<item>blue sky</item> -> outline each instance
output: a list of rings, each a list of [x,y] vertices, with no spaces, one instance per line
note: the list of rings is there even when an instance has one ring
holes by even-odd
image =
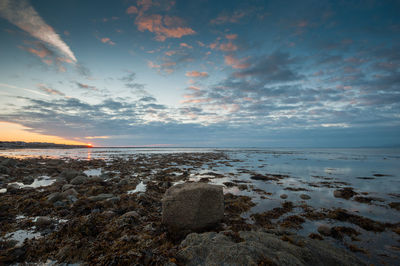
[[[167,145],[178,146],[241,146],[330,147],[391,146],[400,144],[400,12],[400,1],[153,1],[149,0],[129,1],[50,1],[0,0],[0,121],[21,124],[29,131],[104,146]]]

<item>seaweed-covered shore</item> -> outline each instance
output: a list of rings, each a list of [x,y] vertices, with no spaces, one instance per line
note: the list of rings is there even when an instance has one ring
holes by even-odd
[[[279,194],[280,202],[267,209],[256,209],[261,205],[266,206],[274,193],[260,188],[253,181],[280,184],[288,175],[269,173],[262,174],[243,169],[239,170],[250,178],[239,178],[238,173],[220,173],[214,169],[219,165],[229,166],[236,161],[223,152],[214,153],[148,154],[123,158],[83,160],[38,158],[16,159],[0,157],[0,263],[34,262],[98,264],[128,264],[181,265],[187,262],[182,254],[182,243],[188,235],[172,234],[161,223],[161,200],[166,190],[176,184],[187,182],[201,182],[224,185],[224,220],[217,226],[206,231],[225,235],[235,243],[242,242],[246,231],[266,233],[297,247],[317,241],[330,244],[352,253],[361,260],[377,263],[391,262],[395,257],[378,257],[363,245],[362,232],[373,232],[398,236],[400,232],[400,223],[381,222],[362,216],[343,208],[318,209],[306,204],[310,197],[307,193],[309,187],[285,187],[288,193],[298,193],[300,201],[292,202],[286,194]],[[380,201],[354,191],[351,187],[318,177],[314,186],[335,186],[335,197],[345,198],[368,204]],[[300,241],[296,232],[319,220],[321,224]],[[255,262],[263,265],[274,264],[270,257]],[[394,212],[398,211],[398,202],[394,201],[388,205]],[[388,247],[397,255],[399,244]],[[208,169],[199,174],[198,169]],[[257,195],[256,201],[252,195]]]

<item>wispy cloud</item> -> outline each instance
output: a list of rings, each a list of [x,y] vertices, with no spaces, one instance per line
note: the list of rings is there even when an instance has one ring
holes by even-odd
[[[42,91],[43,91],[48,94],[52,95],[61,96],[65,96],[65,94],[55,89],[51,88],[50,87],[45,85],[46,84],[38,84],[37,87]]]
[[[27,0],[0,0],[0,15],[6,19],[10,22],[28,33],[32,36],[54,47],[69,58],[74,62],[78,62],[75,56],[69,47],[60,37],[51,26],[48,25],[40,16]]]
[[[79,88],[88,90],[92,90],[97,91],[98,89],[94,86],[89,85],[78,82],[76,82],[76,84]]]
[[[0,87],[4,87],[13,89],[17,89],[26,91],[37,94],[39,95],[48,97],[49,95],[44,94],[31,89],[20,87],[8,84],[0,83]]]

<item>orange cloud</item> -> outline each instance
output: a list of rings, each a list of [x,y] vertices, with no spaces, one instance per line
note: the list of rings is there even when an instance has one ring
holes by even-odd
[[[115,45],[116,44],[112,41],[111,40],[110,38],[104,37],[106,38],[101,38],[101,42],[106,43],[111,45]]]
[[[236,51],[238,48],[237,46],[230,42],[229,43],[221,44],[220,43],[219,50],[223,51],[228,52]]]
[[[38,57],[43,58],[50,55],[49,51],[45,49],[38,50],[33,48],[28,48],[27,51],[38,56]]]
[[[137,7],[133,6],[130,6],[126,11],[127,14],[137,14],[138,12],[138,11]]]
[[[251,65],[245,61],[247,60],[245,59],[240,59],[242,60],[237,59],[231,55],[228,55],[224,57],[225,64],[232,67],[232,68],[237,69],[244,69],[249,67]]]
[[[207,77],[210,75],[206,72],[192,71],[191,72],[187,72],[185,75],[188,77]]]
[[[163,16],[156,14],[151,15],[144,15],[136,17],[135,23],[140,31],[144,31],[147,30],[156,34],[156,41],[164,41],[168,38],[181,38],[182,36],[195,34],[194,30],[188,27],[177,26],[173,24],[181,21],[179,18],[166,16],[163,21]]]
[[[236,34],[229,34],[225,35],[226,39],[230,40],[234,40],[237,39],[238,35]]]
[[[194,48],[186,43],[180,43],[181,48],[182,47],[185,47],[190,49]]]
[[[176,51],[166,51],[164,54],[168,56],[172,56],[172,55],[176,54]]]
[[[70,140],[61,137],[36,133],[31,131],[32,129],[24,126],[20,124],[8,122],[0,122],[0,141],[13,141],[36,142],[44,142],[60,144],[81,145],[86,145],[86,143],[78,141]]]

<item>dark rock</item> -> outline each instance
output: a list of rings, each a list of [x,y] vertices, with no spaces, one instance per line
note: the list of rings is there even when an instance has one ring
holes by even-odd
[[[9,183],[7,186],[7,192],[12,193],[13,193],[17,192],[20,188],[20,186],[18,184],[14,183]]]
[[[3,174],[10,174],[10,169],[8,167],[4,166],[1,165],[0,168],[0,173]]]
[[[88,197],[89,200],[93,201],[97,202],[95,201],[100,201],[112,198],[115,196],[112,194],[99,194],[99,195]]]
[[[7,159],[2,160],[0,164],[1,166],[10,167],[15,167],[17,165],[18,161],[14,159],[10,158],[5,158]]]
[[[187,183],[174,186],[167,190],[162,200],[162,223],[168,226],[169,228],[178,230],[181,229],[196,230],[212,226],[222,220],[224,212],[224,199],[222,186],[219,186],[202,183]]]
[[[128,212],[124,213],[126,214],[121,215],[121,218],[125,219],[129,218],[133,218],[138,219],[140,218],[140,215],[135,211],[132,211]]]
[[[280,198],[285,199],[289,198],[288,197],[288,195],[287,194],[284,194],[280,195]]]
[[[63,195],[59,192],[55,192],[51,194],[47,197],[47,201],[50,203],[54,203],[58,201],[63,199]]]
[[[280,237],[276,235],[262,232],[247,231],[245,232],[239,232],[240,242],[236,241],[222,232],[219,233],[211,232],[200,234],[195,233],[189,234],[179,247],[178,256],[185,265],[322,265],[366,265],[359,259],[345,250],[334,247],[327,243],[313,239],[309,239],[294,235],[289,237],[287,236]]]
[[[73,169],[66,169],[62,171],[59,177],[63,178],[67,180],[69,182],[74,178],[79,175],[81,174],[77,171]]]
[[[347,188],[343,188],[341,189],[333,191],[334,197],[340,198],[349,199],[355,195],[359,194],[355,192],[354,193],[353,188],[349,187],[345,187]]]
[[[75,185],[80,185],[86,183],[88,181],[88,177],[83,175],[79,175],[77,176],[70,181],[70,184]]]
[[[70,184],[66,184],[62,186],[62,191],[65,191],[70,189],[74,187],[74,185]]]
[[[26,176],[24,177],[22,182],[24,183],[22,184],[26,184],[28,185],[33,183],[34,182],[34,178],[30,176]]]
[[[301,193],[300,198],[304,200],[308,200],[312,198],[308,195],[306,194],[302,194]]]
[[[53,222],[53,221],[50,217],[46,216],[39,216],[41,217],[37,217],[35,224],[40,228],[44,228],[50,226]]]
[[[63,198],[71,195],[76,197],[78,196],[78,192],[73,188],[69,188],[71,189],[66,190],[61,193],[61,195]]]
[[[327,225],[322,225],[317,228],[319,229],[317,229],[320,234],[325,236],[329,236],[331,233],[331,228]]]

